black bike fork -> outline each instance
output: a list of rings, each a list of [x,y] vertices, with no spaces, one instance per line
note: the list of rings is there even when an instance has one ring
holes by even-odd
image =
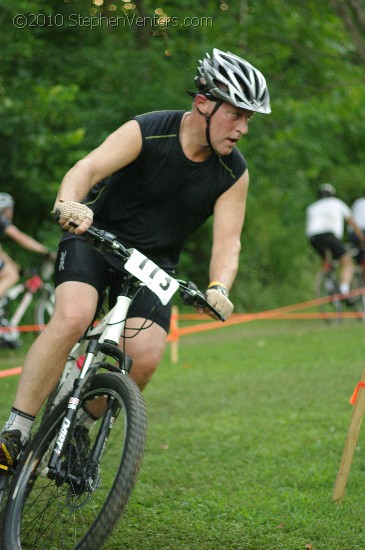
[[[106,444],[110,433],[117,416],[119,407],[115,399],[109,398],[100,428],[89,458],[90,462],[99,463]]]

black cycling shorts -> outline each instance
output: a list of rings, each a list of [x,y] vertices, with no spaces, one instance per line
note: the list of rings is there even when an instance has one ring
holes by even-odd
[[[108,290],[108,299],[110,308],[114,306],[123,282],[123,275],[112,266],[101,253],[87,245],[81,237],[71,237],[60,242],[55,268],[55,287],[66,281],[77,281],[89,284],[97,290],[99,295],[99,304],[103,303],[106,291]],[[139,317],[155,322],[168,333],[171,314],[171,301],[165,307],[156,295],[146,287],[141,286],[131,304],[128,314],[128,318]]]
[[[330,233],[323,233],[310,237],[309,241],[313,247],[324,260],[326,256],[326,250],[330,250],[332,254],[333,259],[337,259],[346,254],[346,250],[342,241],[337,238],[334,234]]]

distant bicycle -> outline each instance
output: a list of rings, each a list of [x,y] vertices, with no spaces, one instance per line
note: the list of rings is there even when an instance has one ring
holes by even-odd
[[[0,348],[11,348],[15,349],[21,346],[20,332],[17,329],[24,318],[32,303],[34,308],[32,319],[33,323],[38,326],[44,326],[49,321],[54,309],[54,288],[51,281],[54,270],[54,261],[47,255],[38,267],[22,272],[23,281],[10,288],[0,300]]]
[[[339,281],[337,271],[339,263],[332,258],[330,251],[328,253],[321,269],[316,278],[316,293],[319,298],[332,298],[319,306],[320,311],[324,314],[324,321],[330,324],[339,323],[343,320],[341,314],[346,307],[352,309],[359,314],[358,316],[360,320],[365,321],[365,295],[361,294],[353,296],[346,300],[340,296]],[[355,290],[364,288],[364,283],[363,270],[361,266],[355,265],[353,277],[351,283],[350,292]],[[358,249],[350,247],[348,252],[354,257],[358,253]]]

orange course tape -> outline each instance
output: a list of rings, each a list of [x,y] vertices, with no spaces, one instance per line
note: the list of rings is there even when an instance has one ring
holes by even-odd
[[[223,324],[220,321],[216,322],[209,321],[194,327],[189,327],[177,328],[173,337],[174,341],[181,335],[208,330],[251,321],[268,319],[291,318],[314,318],[363,318],[365,315],[359,312],[346,312],[338,313],[334,312],[322,313],[294,313],[298,310],[321,305],[333,301],[339,301],[343,300],[343,296],[339,293],[334,295],[313,299],[303,302],[273,309],[261,312],[246,314],[233,314],[231,318]],[[15,330],[18,332],[38,332],[44,329],[45,325],[31,325],[27,326],[7,327],[0,327],[0,332],[11,332]],[[200,319],[203,321],[204,317],[199,314],[178,314],[176,319],[196,320]],[[365,287],[357,289],[351,290],[348,296],[353,297],[365,294]],[[171,334],[169,340],[171,342]]]
[[[21,326],[4,326],[0,327],[0,335],[1,333],[22,332],[38,332],[42,331],[45,327],[45,325],[25,325]]]
[[[0,371],[0,378],[2,378],[6,377],[20,374],[22,371],[22,367],[16,367],[14,368],[8,369]]]

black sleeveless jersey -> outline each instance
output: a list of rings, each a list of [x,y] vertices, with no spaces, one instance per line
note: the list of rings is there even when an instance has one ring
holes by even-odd
[[[235,149],[230,155],[222,157],[215,154],[210,155],[204,162],[193,162],[184,155],[179,139],[180,125],[185,111],[159,111],[133,117],[140,125],[143,141],[141,153],[135,161],[116,172],[95,186],[84,201],[94,211],[94,224],[115,234],[125,246],[136,248],[156,262],[163,268],[174,269],[178,261],[179,255],[185,239],[195,231],[212,214],[217,198],[234,184],[246,169],[246,163],[240,152]]]

